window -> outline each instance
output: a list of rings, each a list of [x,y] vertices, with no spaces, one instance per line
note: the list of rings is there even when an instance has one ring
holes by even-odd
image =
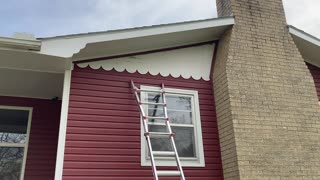
[[[204,157],[202,139],[200,115],[197,91],[186,90],[166,88],[166,96],[168,113],[172,130],[175,134],[175,141],[178,153],[183,166],[202,167],[204,166]],[[151,138],[152,147],[154,151],[172,151],[169,139],[167,138]],[[147,146],[144,135],[143,128],[141,128],[141,163],[143,166],[150,165],[150,159]],[[148,127],[150,132],[166,132],[166,124],[161,120],[148,119]],[[163,106],[149,105],[144,105],[144,109],[148,116],[155,116],[164,117]],[[155,93],[145,92],[141,94],[141,100],[145,102],[162,103],[162,95]],[[164,158],[158,157],[156,160],[158,166],[176,166],[175,158]],[[155,87],[141,86],[141,89],[155,90],[160,88]]]
[[[31,108],[12,107],[4,106],[0,106],[0,180],[23,180],[24,172],[29,136],[31,120]]]

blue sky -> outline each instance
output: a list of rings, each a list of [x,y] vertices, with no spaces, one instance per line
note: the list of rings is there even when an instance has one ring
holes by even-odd
[[[16,32],[24,32],[33,34],[37,37],[44,37],[70,34],[91,32],[152,25],[211,18],[216,17],[216,9],[214,0],[80,0],[11,0],[1,2],[0,11],[0,21],[1,25],[0,32],[0,36],[11,36]],[[319,9],[320,5],[320,0],[284,0],[288,23],[297,27],[320,38],[320,13]]]

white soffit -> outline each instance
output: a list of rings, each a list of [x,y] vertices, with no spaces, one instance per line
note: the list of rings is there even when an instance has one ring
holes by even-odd
[[[54,97],[59,97],[60,100],[62,95],[64,74],[51,73],[43,72],[38,72],[21,70],[7,69],[0,68],[0,96],[8,96],[27,97],[45,99],[51,99]]]
[[[214,49],[215,44],[207,44],[205,45],[197,46],[186,48],[160,52],[140,55],[134,56],[124,57],[99,61],[85,63],[81,63],[77,64],[80,68],[84,68],[89,66],[93,69],[97,69],[102,68],[108,71],[114,69],[119,72],[127,71],[130,73],[140,72],[138,73],[143,74],[149,73],[153,75],[157,75],[160,74],[165,77],[170,75],[176,78],[181,76],[186,79],[192,78],[198,80],[202,78],[207,81],[210,80],[210,73],[212,60]]]
[[[64,58],[40,54],[28,51],[12,50],[4,49],[0,49],[0,58],[1,56],[0,64],[0,68],[13,69],[23,70],[36,71],[46,72],[59,73],[64,73],[65,70],[71,68],[71,60]]]
[[[318,67],[320,67],[320,39],[317,38],[303,31],[292,26],[289,26],[289,31],[292,35],[294,41],[305,61]]]
[[[222,34],[231,26],[234,24],[234,17],[225,17],[223,18],[219,18],[195,21],[146,27],[110,31],[75,35],[64,36],[48,38],[42,38],[42,47],[40,53],[45,54],[63,57],[72,57],[73,60],[81,60],[91,58],[103,57],[149,50],[160,49],[164,48],[210,41],[219,39]]]

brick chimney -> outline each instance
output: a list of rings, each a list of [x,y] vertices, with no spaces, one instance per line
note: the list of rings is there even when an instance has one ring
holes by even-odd
[[[256,180],[281,180],[286,179],[290,180],[315,179],[320,179],[320,109],[313,79],[303,59],[288,32],[282,0],[217,0],[218,16],[234,16],[236,23],[233,28],[226,32],[220,41],[215,64],[213,78],[221,148],[224,174],[224,178],[228,180],[245,180],[249,179]]]

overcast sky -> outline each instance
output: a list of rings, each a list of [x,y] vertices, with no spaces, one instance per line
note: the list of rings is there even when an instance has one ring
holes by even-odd
[[[37,37],[44,37],[70,34],[91,32],[152,25],[203,19],[212,18],[217,17],[216,13],[215,0],[80,0],[8,0],[1,2],[0,11],[0,21],[1,25],[0,32],[0,36],[12,36],[14,32],[25,32],[34,34]],[[320,0],[284,0],[288,23],[313,35],[320,38]]]

